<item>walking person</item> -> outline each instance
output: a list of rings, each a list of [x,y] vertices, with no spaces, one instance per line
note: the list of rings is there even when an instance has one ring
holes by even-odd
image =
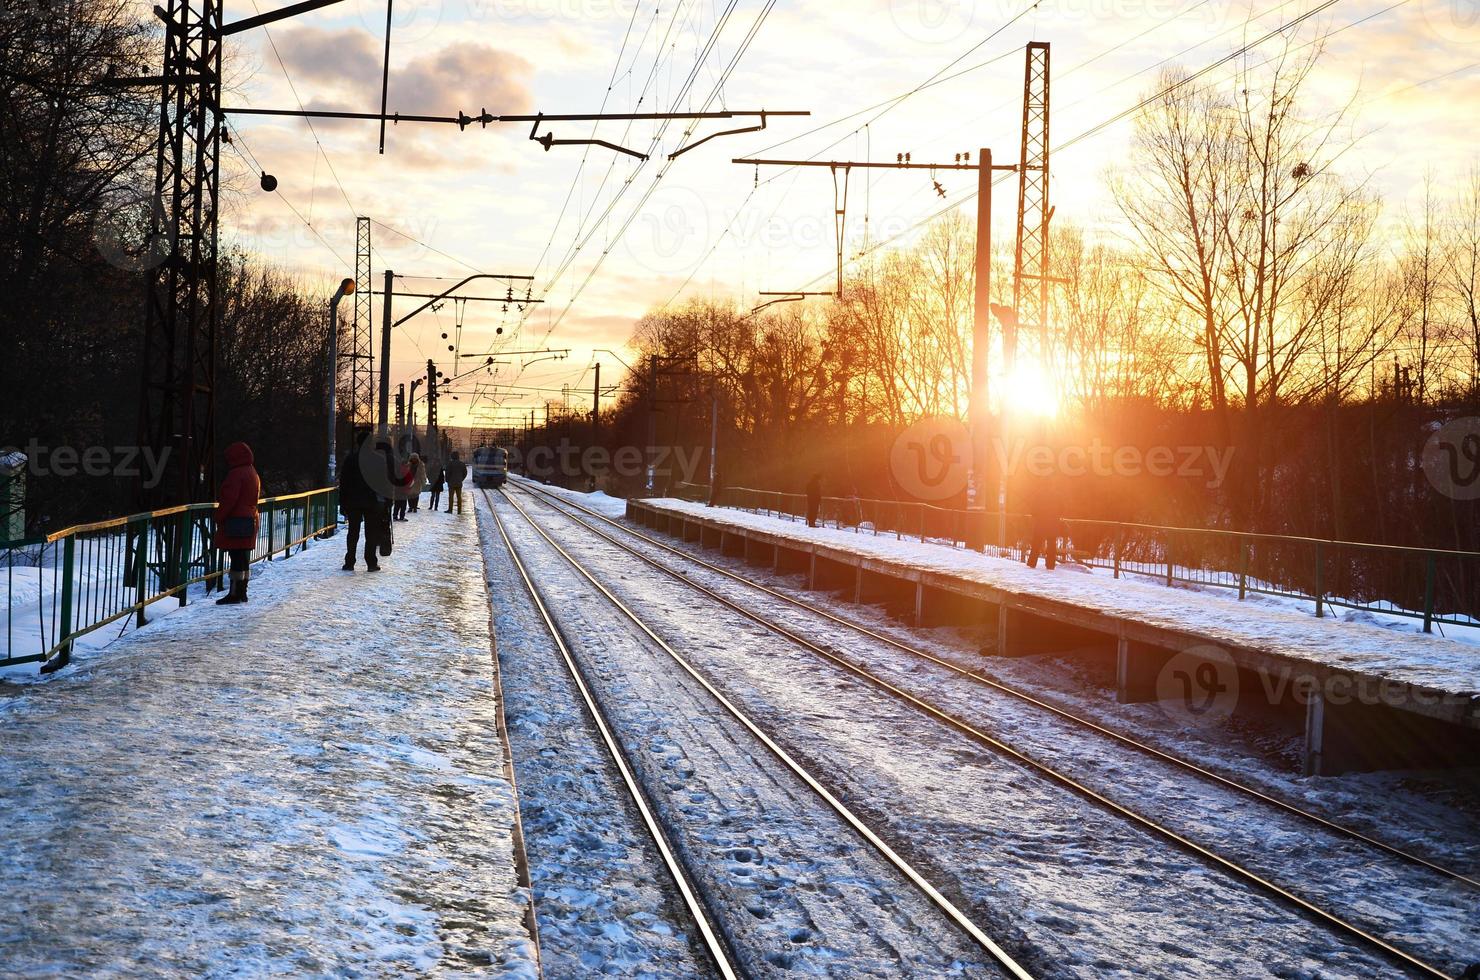
[[[447,505],[447,513],[452,513],[455,501],[457,514],[462,514],[462,485],[466,480],[468,473],[467,465],[461,459],[459,451],[452,451],[450,459],[445,469],[448,496]]]
[[[429,509],[434,512],[438,510],[442,493],[445,485],[445,471],[439,459],[433,456],[428,467]]]
[[[1061,504],[1059,488],[1054,473],[1039,478],[1035,487],[1031,513],[1030,547],[1026,560],[1028,567],[1036,568],[1039,555],[1044,555],[1046,569],[1051,571],[1056,567],[1061,518]]]
[[[250,572],[251,553],[257,542],[259,527],[258,503],[261,487],[260,477],[255,469],[252,451],[245,442],[236,442],[227,447],[225,456],[229,471],[221,485],[214,517],[216,527],[215,546],[228,553],[230,589],[226,596],[217,600],[218,605],[245,603]]]
[[[395,477],[394,481],[395,487],[392,519],[396,521],[406,521],[410,490],[413,480],[413,473],[411,463],[396,460],[394,466]]]
[[[364,528],[364,558],[368,571],[378,571],[380,525],[377,512],[380,506],[379,498],[366,478],[365,463],[378,458],[378,453],[366,452],[365,446],[370,436],[369,427],[362,427],[355,430],[354,446],[339,464],[339,507],[347,521],[346,552],[343,569],[350,572],[354,569],[356,548]]]
[[[805,488],[807,512],[807,527],[817,527],[820,510],[822,494],[822,473],[814,473],[807,483]]]
[[[407,502],[409,512],[416,513],[419,509],[419,500],[421,491],[425,484],[425,468],[421,456],[414,452],[409,457],[408,464],[410,471],[410,481]]]

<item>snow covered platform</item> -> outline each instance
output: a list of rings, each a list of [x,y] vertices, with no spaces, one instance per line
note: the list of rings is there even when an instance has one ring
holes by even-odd
[[[984,626],[994,639],[982,652],[1008,656],[1043,653],[1114,657],[1117,697],[1121,702],[1158,701],[1191,724],[1216,724],[1238,709],[1304,713],[1306,773],[1320,776],[1361,769],[1476,765],[1480,743],[1480,646],[1352,619],[1318,618],[1290,607],[1097,575],[1084,566],[1062,564],[1053,572],[969,551],[834,528],[809,528],[801,522],[672,499],[632,499],[625,505],[628,519],[735,556],[808,575],[808,587],[850,592],[853,601],[890,603],[921,625]]]
[[[505,773],[490,635],[490,613],[472,507],[461,515],[422,512],[397,525],[397,546],[378,573],[341,571],[343,536],[286,559],[256,566],[248,605],[221,607],[198,601],[75,661],[49,679],[0,687],[0,821],[6,832],[0,872],[0,960],[10,976],[305,975],[372,976],[482,972],[536,977],[536,948],[525,925],[529,898],[515,869],[515,798]]]

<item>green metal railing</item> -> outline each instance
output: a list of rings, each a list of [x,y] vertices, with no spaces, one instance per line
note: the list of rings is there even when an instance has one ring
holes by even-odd
[[[65,663],[78,639],[112,623],[133,617],[137,626],[145,625],[147,606],[173,596],[181,607],[189,602],[189,586],[202,585],[205,593],[217,588],[225,571],[222,554],[212,545],[214,504],[201,502],[68,528],[43,537],[0,543],[0,583],[4,588],[5,614],[4,647],[0,667],[40,662],[45,670]],[[304,550],[312,538],[332,529],[337,521],[337,489],[327,488],[259,500],[259,534],[251,555],[254,562]]]
[[[1311,603],[1316,617],[1338,607],[1422,620],[1423,632],[1432,632],[1434,625],[1480,626],[1480,553],[1279,535],[1065,518],[1061,538],[1063,555],[1083,564],[1109,569],[1115,578],[1134,576],[1153,579],[1169,586],[1226,589],[1244,599],[1251,595],[1277,596]],[[1028,550],[1031,519],[1028,515],[951,509],[918,502],[823,496],[818,515],[823,525],[971,549],[1021,561]],[[723,489],[719,503],[724,506],[797,519],[806,516],[805,495],[736,487]],[[707,501],[707,486],[679,483],[675,494],[686,500]]]

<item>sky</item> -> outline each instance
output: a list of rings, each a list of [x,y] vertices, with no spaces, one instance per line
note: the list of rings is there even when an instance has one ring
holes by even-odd
[[[224,152],[223,240],[258,254],[327,298],[354,267],[356,215],[371,217],[375,283],[392,268],[399,292],[439,292],[473,273],[532,276],[533,280],[471,282],[461,295],[529,297],[542,303],[452,302],[414,317],[393,333],[392,385],[424,374],[428,357],[451,377],[459,314],[463,327],[458,355],[496,357],[493,367],[452,387],[458,398],[438,402],[443,424],[509,424],[549,398],[587,409],[598,360],[604,389],[620,383],[632,325],[645,313],[691,297],[713,297],[749,308],[762,290],[831,290],[834,264],[834,179],[827,168],[743,167],[734,157],[799,159],[948,161],[989,146],[998,162],[1017,157],[1026,42],[1051,43],[1051,143],[1057,148],[1137,104],[1167,64],[1198,70],[1309,11],[1294,37],[1326,46],[1311,87],[1313,113],[1354,101],[1354,146],[1341,167],[1382,194],[1392,229],[1429,176],[1441,197],[1457,186],[1480,155],[1473,132],[1480,95],[1480,0],[1038,0],[854,0],[850,2],[733,0],[394,0],[388,111],[436,115],[805,109],[812,116],[769,118],[764,131],[719,137],[670,162],[666,155],[715,131],[757,125],[757,119],[549,124],[555,139],[601,139],[650,154],[646,162],[601,146],[540,146],[526,124],[393,125],[380,156],[377,123],[229,115],[232,143]],[[226,106],[378,111],[386,0],[346,1],[238,36],[229,44]],[[929,171],[855,171],[848,184],[845,255],[909,244],[923,219],[957,203],[973,219],[975,175],[965,174]],[[1132,128],[1127,118],[1050,154],[1054,216],[1109,240],[1123,234],[1105,179],[1125,155]],[[1016,184],[1003,180],[993,192],[996,237],[1010,235]],[[226,22],[283,6],[282,0],[225,0]],[[259,189],[260,170],[279,179],[275,194]],[[400,297],[393,307],[398,318],[422,302]],[[1221,85],[1233,75],[1232,63],[1207,76]]]

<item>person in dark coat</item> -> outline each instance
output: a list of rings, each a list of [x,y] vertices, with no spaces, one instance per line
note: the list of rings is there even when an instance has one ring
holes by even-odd
[[[1036,568],[1039,555],[1044,555],[1046,569],[1051,571],[1056,567],[1059,537],[1061,525],[1061,503],[1059,487],[1055,475],[1049,474],[1039,478],[1034,489],[1031,512],[1030,546],[1026,561],[1029,568]]]
[[[713,507],[718,505],[724,488],[723,475],[721,470],[716,467],[713,479],[711,485],[710,492],[706,506]]]
[[[248,601],[247,588],[250,575],[251,553],[257,542],[259,527],[258,504],[261,487],[260,477],[255,469],[252,451],[245,442],[236,442],[227,447],[225,456],[229,471],[221,485],[214,515],[216,528],[215,546],[228,553],[230,588],[227,596],[217,600],[218,605],[244,603]]]
[[[395,490],[393,506],[393,521],[405,521],[410,497],[410,491],[414,478],[413,464],[409,461],[405,462],[397,461],[395,465]]]
[[[354,447],[342,460],[339,467],[339,506],[347,521],[347,548],[343,569],[350,572],[354,569],[356,548],[364,525],[364,558],[369,571],[378,571],[380,527],[378,511],[381,506],[379,497],[366,478],[365,467],[367,462],[378,458],[378,453],[366,452],[365,446],[370,436],[369,428],[356,429]]]
[[[440,460],[433,456],[427,469],[429,496],[429,510],[436,511],[439,507],[441,495],[445,486],[445,472]]]
[[[448,493],[448,502],[447,513],[452,513],[455,501],[457,513],[462,514],[462,485],[466,480],[468,473],[467,465],[462,460],[458,451],[453,451],[445,469],[445,475]]]
[[[822,473],[814,473],[807,483],[805,488],[807,508],[807,523],[809,527],[817,527],[821,504],[822,494]]]
[[[408,462],[411,477],[408,494],[408,510],[413,513],[418,512],[420,494],[426,483],[426,474],[425,465],[421,457],[418,453],[413,452],[410,456]]]

